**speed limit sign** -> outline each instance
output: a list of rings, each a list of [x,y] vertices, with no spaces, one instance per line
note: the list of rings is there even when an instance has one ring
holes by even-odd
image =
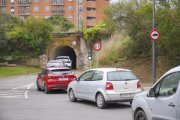
[[[99,51],[101,49],[102,45],[100,41],[96,42],[93,44],[93,46],[94,50]]]
[[[158,40],[160,37],[160,32],[157,30],[151,30],[150,34],[150,38],[153,40]]]

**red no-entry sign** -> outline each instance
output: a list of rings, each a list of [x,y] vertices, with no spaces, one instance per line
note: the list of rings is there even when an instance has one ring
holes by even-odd
[[[102,45],[100,41],[96,42],[93,44],[93,46],[94,50],[99,51],[102,47]]]
[[[158,40],[160,37],[160,32],[157,30],[151,30],[150,34],[150,38],[153,40]]]

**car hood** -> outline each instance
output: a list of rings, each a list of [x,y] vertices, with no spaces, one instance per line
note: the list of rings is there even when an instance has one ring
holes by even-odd
[[[135,95],[134,98],[135,99],[138,97],[145,98],[147,95],[148,94],[148,90],[144,91]]]

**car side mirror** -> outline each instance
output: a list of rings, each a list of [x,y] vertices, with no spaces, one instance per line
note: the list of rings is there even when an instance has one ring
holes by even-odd
[[[150,88],[148,92],[148,95],[146,96],[151,97],[155,97],[155,93],[153,88]]]
[[[41,76],[41,73],[36,74],[39,76]]]
[[[75,81],[79,82],[79,78],[76,78]]]
[[[159,93],[155,92],[153,88],[150,88],[147,96],[150,97],[158,97],[159,95]]]

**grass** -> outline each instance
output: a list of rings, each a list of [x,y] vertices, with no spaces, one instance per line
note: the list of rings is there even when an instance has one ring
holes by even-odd
[[[102,44],[102,50],[99,51],[99,63],[102,65],[108,64],[118,60],[121,56],[125,46],[124,47],[124,42],[127,41],[128,38],[126,34],[125,33],[121,33],[119,34],[115,33],[115,34],[111,36],[111,38],[107,41],[103,41]]]
[[[0,77],[12,76],[26,74],[40,72],[41,70],[41,68],[34,67],[28,66],[18,66],[14,67],[0,67]]]

